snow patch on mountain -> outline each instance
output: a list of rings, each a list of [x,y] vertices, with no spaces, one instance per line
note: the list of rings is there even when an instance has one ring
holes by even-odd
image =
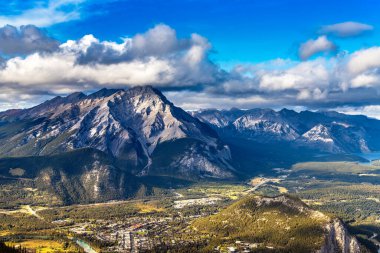
[[[223,110],[209,109],[211,110],[192,111],[192,115],[198,118],[212,127],[223,137],[230,139],[236,137],[261,143],[270,143],[274,145],[280,142],[286,142],[294,147],[301,146],[325,152],[351,153],[362,152],[367,152],[380,149],[378,133],[380,130],[380,121],[362,116],[356,116],[346,115],[334,112],[326,112],[322,111],[318,112],[307,111],[297,112],[292,110],[284,109],[277,111],[269,109],[259,109],[241,110],[237,109]]]
[[[330,132],[328,128],[321,124],[318,124],[307,132],[302,135],[302,137],[311,142],[316,142],[333,143],[334,141],[331,136]]]
[[[282,122],[278,122],[272,121],[265,119],[257,119],[256,117],[249,115],[238,118],[233,124],[237,131],[246,133],[252,136],[271,135],[274,139],[290,140],[294,140],[299,137],[295,130],[290,127],[290,125]]]

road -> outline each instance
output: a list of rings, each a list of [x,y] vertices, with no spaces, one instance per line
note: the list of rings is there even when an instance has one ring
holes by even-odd
[[[184,195],[177,192],[173,191],[174,195],[178,198],[183,198],[184,196]]]
[[[129,252],[133,253],[137,253],[138,252],[138,248],[136,246],[134,236],[132,232],[130,232],[130,245],[131,251]]]
[[[38,215],[36,211],[32,209],[30,205],[26,205],[28,206],[25,206],[25,209],[32,215],[36,217],[41,220],[44,220],[44,218],[39,215]]]
[[[249,193],[256,191],[258,188],[262,186],[271,181],[270,179],[263,179],[265,180],[256,185],[252,188],[247,191]]]

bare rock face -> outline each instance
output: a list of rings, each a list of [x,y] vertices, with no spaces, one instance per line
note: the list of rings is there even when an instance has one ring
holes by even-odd
[[[302,135],[302,138],[301,138],[297,141],[302,144],[311,146],[316,147],[323,147],[323,149],[328,151],[338,153],[343,151],[337,146],[335,138],[332,135],[329,129],[325,126],[321,124],[319,124],[314,127]]]
[[[175,157],[163,156],[161,160],[179,161],[171,167],[185,171],[184,175],[198,173],[195,177],[199,177],[199,173],[217,178],[232,178],[229,149],[220,140],[215,131],[180,108],[173,105],[160,91],[149,86],[144,86],[123,90],[110,90],[104,89],[92,94],[75,93],[65,97],[57,97],[32,108],[23,110],[11,111],[0,113],[0,124],[6,134],[0,136],[0,156],[43,156],[62,153],[85,148],[94,148],[123,161],[127,168],[137,174],[149,174],[150,168],[155,166],[152,161],[154,155],[157,148],[164,143],[170,143],[182,139],[190,139],[201,143],[196,151],[186,150]],[[159,174],[157,169],[154,173]]]
[[[334,112],[325,112],[321,111],[317,112],[305,111],[300,112],[284,109],[280,111],[276,111],[269,109],[259,109],[241,110],[237,109],[225,110],[217,110],[213,109],[194,112],[191,114],[212,127],[223,137],[236,137],[261,143],[269,143],[274,144],[282,142],[296,146],[305,147],[331,153],[343,153],[347,152],[351,153],[366,152],[380,149],[378,133],[380,130],[380,121],[362,116],[346,115]]]
[[[316,253],[334,253],[338,252],[347,253],[360,253],[361,251],[360,246],[356,238],[350,235],[341,220],[335,219],[328,223],[325,228],[327,233],[325,238],[325,242],[321,249]]]

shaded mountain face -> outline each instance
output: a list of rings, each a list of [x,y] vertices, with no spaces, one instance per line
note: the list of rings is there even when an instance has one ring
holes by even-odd
[[[95,149],[80,149],[55,155],[4,158],[0,159],[0,183],[8,186],[12,186],[10,192],[14,196],[2,196],[3,199],[8,199],[8,202],[15,204],[17,200],[25,204],[35,204],[44,201],[54,205],[66,204],[98,202],[119,199],[124,199],[140,195],[149,195],[153,187],[148,187],[137,177],[117,167],[113,159],[103,152]]]
[[[219,139],[215,131],[206,124],[193,117],[167,100],[161,92],[149,86],[132,88],[128,90],[112,90],[104,89],[89,95],[81,93],[74,93],[66,97],[57,97],[30,109],[6,111],[0,114],[0,156],[4,157],[15,156],[43,156],[63,153],[84,148],[92,148],[103,152],[118,161],[118,165],[125,170],[136,175],[165,175],[178,177],[207,178],[216,178],[221,179],[233,177],[228,146],[224,145]]]
[[[194,112],[191,114],[212,127],[224,138],[239,138],[267,144],[286,143],[293,147],[304,147],[321,152],[334,153],[357,153],[362,152],[375,151],[380,149],[380,121],[362,116],[354,116],[346,115],[334,112],[315,112],[305,111],[298,113],[294,111],[285,109],[278,111],[267,109],[242,110],[234,109],[229,111],[209,110]]]
[[[293,197],[283,195],[275,197],[248,196],[236,202],[220,212],[214,215],[196,220],[192,225],[195,231],[206,236],[210,237],[209,248],[218,246],[231,247],[241,246],[245,244],[249,246],[251,252],[343,252],[348,253],[367,252],[365,248],[359,244],[356,238],[350,235],[345,226],[339,219],[332,219],[320,212],[311,209],[300,200]]]

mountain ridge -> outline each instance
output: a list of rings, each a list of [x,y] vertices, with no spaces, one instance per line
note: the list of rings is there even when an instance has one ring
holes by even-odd
[[[87,201],[96,201],[97,197],[89,193],[90,189],[95,189],[100,185],[111,185],[120,198],[131,196],[115,185],[127,185],[134,180],[138,183],[131,187],[131,194],[136,194],[136,189],[147,186],[138,178],[147,176],[172,178],[191,181],[206,180],[225,180],[244,179],[261,172],[268,173],[274,168],[287,166],[299,161],[314,160],[316,154],[352,153],[380,149],[380,137],[376,135],[380,129],[380,121],[361,117],[329,112],[314,112],[306,111],[298,113],[287,109],[276,111],[269,109],[240,110],[235,108],[231,110],[206,110],[189,113],[174,105],[158,90],[150,86],[127,89],[103,89],[88,95],[78,92],[62,97],[58,96],[28,109],[0,112],[0,148],[1,176],[19,179],[20,177],[11,173],[11,169],[33,169],[40,171],[37,167],[22,165],[27,157],[47,159],[55,155],[70,156],[71,152],[92,148],[92,152],[83,152],[83,159],[92,160],[93,167],[71,166],[83,174],[79,179],[61,168],[61,161],[55,166],[51,164],[52,170],[50,174],[46,174],[52,184],[61,184],[67,197],[73,200],[78,196]],[[100,181],[94,180],[83,181],[84,175],[95,175],[101,169],[111,177],[99,177]],[[93,151],[109,158],[98,161],[93,159]],[[31,180],[44,184],[40,175],[35,175]],[[98,196],[102,200],[108,200],[111,196],[110,191],[104,196]],[[13,166],[9,156],[19,160],[17,166]],[[84,191],[77,192],[73,190],[73,184]],[[122,175],[126,178],[122,183],[117,175]],[[111,159],[113,163],[101,164]],[[48,191],[57,192],[55,188]]]
[[[223,144],[214,130],[174,105],[158,90],[150,86],[143,86],[126,90],[120,89],[103,89],[89,95],[81,93],[74,93],[65,97],[56,97],[32,108],[21,110],[0,113],[0,132],[3,132],[0,155],[3,157],[12,156],[47,155],[65,152],[81,148],[91,147],[109,154],[125,162],[130,171],[134,173],[149,174],[149,170],[153,167],[152,158],[157,147],[166,142],[174,142],[180,139],[192,139],[201,144],[193,144],[186,147],[192,149],[182,163],[191,169],[194,168],[194,176],[198,178],[197,171],[204,172],[202,176],[227,178],[232,177],[228,147]],[[203,166],[205,170],[192,157],[192,153],[203,160]],[[172,167],[182,167],[174,163]],[[213,168],[207,171],[207,166]]]
[[[357,239],[348,232],[344,223],[339,219],[330,217],[318,211],[313,210],[298,198],[288,195],[281,195],[273,197],[266,197],[255,195],[249,195],[232,204],[225,209],[216,214],[196,220],[192,223],[193,229],[199,233],[210,237],[209,248],[216,245],[223,245],[224,248],[235,248],[236,246],[247,245],[247,251],[256,252],[317,252],[321,253],[334,252],[344,252],[348,253],[365,252],[365,248],[358,243]],[[239,252],[245,252],[242,248]]]
[[[305,146],[325,152],[338,153],[354,153],[375,151],[380,149],[379,140],[377,133],[380,129],[380,121],[361,115],[348,115],[331,111],[304,111],[298,112],[284,108],[284,109],[277,111],[270,109],[261,109],[258,108],[249,110],[215,110],[217,109],[195,111],[191,114],[212,127],[222,136],[236,136],[264,143],[273,143],[277,141],[284,141],[295,146]],[[218,118],[224,119],[223,124],[219,124]],[[329,145],[325,145],[328,138]]]
[[[141,86],[128,89],[101,89],[89,95],[77,91],[65,97],[58,96],[31,108],[11,110],[0,113],[0,157],[15,156],[44,155],[55,154],[77,149],[91,147],[102,151],[120,159],[133,174],[146,175],[152,174],[159,175],[163,170],[165,175],[225,178],[232,178],[238,169],[235,160],[242,160],[231,153],[231,147],[245,145],[244,149],[249,150],[254,145],[270,145],[274,147],[286,146],[293,150],[305,148],[311,153],[354,153],[380,150],[380,137],[376,134],[380,129],[380,121],[363,116],[355,116],[329,111],[304,111],[298,112],[284,108],[278,111],[258,108],[243,110],[235,108],[228,110],[207,109],[198,111],[186,112],[172,103],[158,90],[151,86]],[[172,150],[176,157],[167,158],[159,147],[165,143],[179,147],[180,152]],[[249,157],[258,155],[249,151]],[[169,160],[165,163],[156,162],[160,160]],[[190,141],[177,141],[186,138]]]

